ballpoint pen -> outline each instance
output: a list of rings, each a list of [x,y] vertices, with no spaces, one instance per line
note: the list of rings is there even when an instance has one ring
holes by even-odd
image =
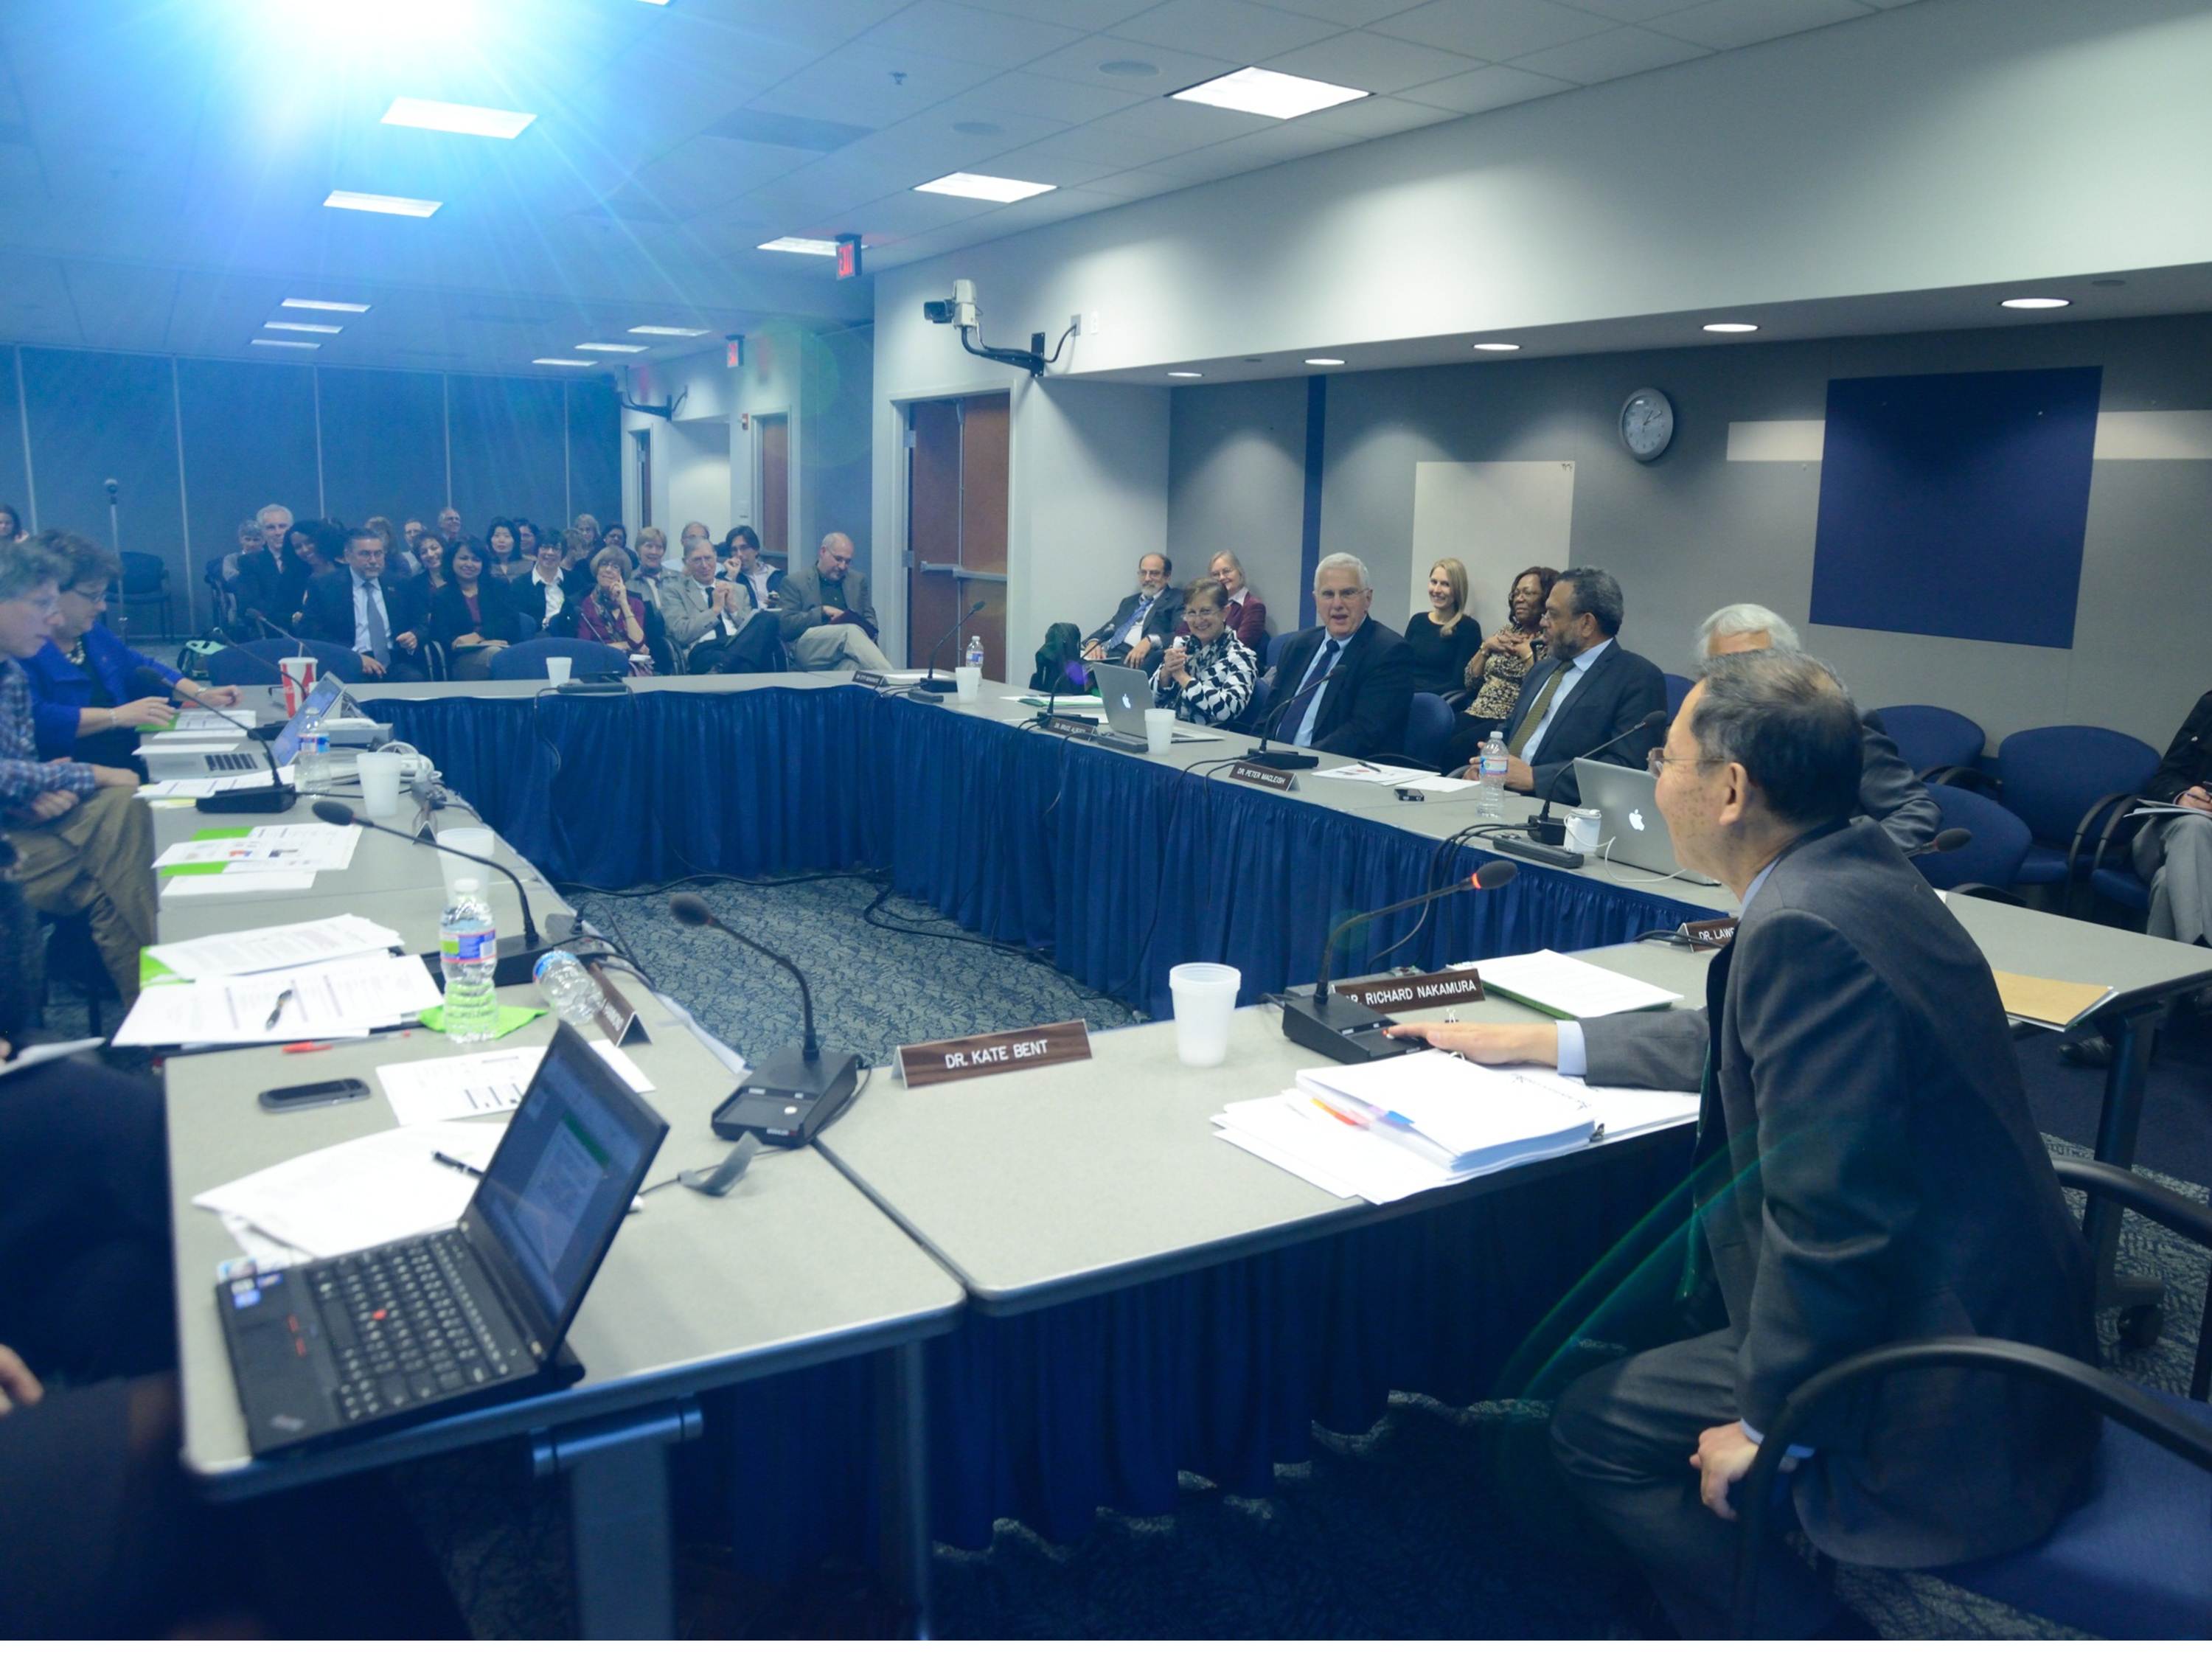
[[[479,1179],[483,1178],[484,1171],[443,1152],[434,1150],[431,1155],[434,1162],[444,1166]]]
[[[295,994],[294,988],[288,986],[279,993],[264,1024],[264,1031],[274,1030],[278,1023],[284,1007]]]

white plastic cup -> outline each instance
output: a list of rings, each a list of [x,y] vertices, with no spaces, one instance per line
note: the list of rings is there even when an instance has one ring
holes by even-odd
[[[550,683],[556,686],[568,682],[572,677],[573,659],[568,657],[547,657],[545,663]]]
[[[1179,1060],[1188,1066],[1210,1066],[1220,1065],[1226,1059],[1231,1021],[1241,987],[1241,971],[1231,965],[1209,963],[1177,963],[1170,969],[1170,982]]]
[[[1151,754],[1164,755],[1171,752],[1176,716],[1175,710],[1153,708],[1145,711],[1146,751]]]
[[[439,845],[486,858],[495,857],[495,837],[493,830],[481,825],[441,830],[436,836]],[[440,860],[446,886],[449,891],[456,879],[463,878],[480,878],[488,883],[496,876],[483,866],[462,859],[441,856]],[[483,890],[489,893],[489,884]]]
[[[374,819],[395,817],[399,813],[402,785],[408,769],[409,757],[399,752],[368,751],[359,755],[358,774],[362,790],[366,815]]]
[[[982,673],[981,667],[963,665],[955,667],[956,700],[962,702],[973,702],[978,699]]]
[[[318,666],[317,659],[310,655],[281,658],[279,664],[286,715],[288,719],[295,715],[315,682]]]

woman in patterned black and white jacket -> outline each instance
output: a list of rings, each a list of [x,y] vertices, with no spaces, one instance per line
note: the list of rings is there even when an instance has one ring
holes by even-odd
[[[1260,667],[1254,652],[1227,627],[1228,592],[1223,583],[1208,576],[1192,582],[1187,590],[1178,631],[1152,680],[1156,707],[1174,709],[1180,720],[1192,724],[1218,726],[1232,725],[1243,716],[1253,696]]]

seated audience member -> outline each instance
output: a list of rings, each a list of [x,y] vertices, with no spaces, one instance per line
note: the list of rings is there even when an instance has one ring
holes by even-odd
[[[538,543],[532,565],[511,580],[516,611],[526,630],[520,637],[526,640],[547,632],[573,636],[574,626],[562,568],[562,549],[550,541]]]
[[[459,540],[464,532],[463,517],[455,507],[448,504],[437,514],[437,530],[449,546]]]
[[[1314,593],[1319,625],[1290,637],[1282,648],[1271,697],[1255,728],[1285,744],[1362,757],[1400,752],[1413,696],[1411,654],[1402,637],[1370,617],[1373,592],[1364,560],[1340,551],[1323,557],[1316,571]]]
[[[345,568],[319,576],[310,586],[305,631],[311,637],[349,646],[360,656],[363,673],[371,678],[418,682],[428,678],[421,637],[425,620],[409,611],[407,589],[385,574],[386,553],[380,533],[363,527],[349,533],[345,541]]]
[[[563,532],[561,540],[562,556],[561,580],[564,589],[572,599],[578,599],[589,592],[594,584],[592,561],[597,551],[595,532],[578,526]]]
[[[1923,848],[1942,827],[1941,808],[1900,757],[1893,742],[1869,715],[1864,720],[1859,812],[1881,824],[1893,841],[1909,851]],[[1773,648],[1795,653],[1801,648],[1795,628],[1765,606],[1742,604],[1722,608],[1705,619],[1698,630],[1697,656],[1701,672],[1717,656]]]
[[[472,538],[465,538],[452,550],[449,580],[430,596],[429,629],[447,653],[448,672],[453,678],[475,680],[489,678],[490,659],[508,644],[531,637],[537,631],[517,612],[515,587],[489,574],[483,544]]]
[[[591,514],[583,514],[576,516],[571,526],[572,530],[582,532],[586,539],[588,552],[586,562],[587,565],[603,544],[603,532],[599,520]]]
[[[746,585],[717,574],[717,555],[711,542],[695,542],[685,557],[683,573],[664,581],[667,635],[672,655],[686,672],[698,673],[767,672],[781,665],[780,617],[753,606]]]
[[[594,586],[574,603],[575,635],[579,640],[611,645],[633,656],[632,674],[652,673],[646,630],[647,607],[643,599],[628,591],[629,561],[627,552],[621,548],[603,548],[590,562]],[[635,659],[640,656],[648,659],[641,665]]]
[[[893,666],[875,642],[878,630],[866,573],[852,568],[855,550],[849,537],[834,531],[823,538],[811,568],[788,573],[779,596],[779,623],[785,649],[794,668],[829,671],[843,665],[888,672]]]
[[[602,548],[613,547],[629,554],[628,533],[625,526],[618,522],[607,525],[601,534],[600,544]]]
[[[1081,653],[1085,659],[1136,668],[1146,667],[1176,631],[1180,601],[1169,587],[1172,563],[1163,553],[1151,552],[1141,556],[1138,567],[1138,589],[1121,601],[1111,618],[1085,638]]]
[[[155,940],[151,816],[135,794],[139,781],[136,772],[74,761],[39,761],[29,686],[20,662],[46,643],[58,606],[58,584],[70,574],[69,560],[24,544],[0,544],[0,823],[15,854],[11,879],[34,910],[51,915],[87,914],[95,944],[118,992],[126,1002],[136,998],[141,950]]]
[[[763,556],[759,538],[750,526],[740,525],[732,530],[722,545],[725,557],[724,574],[746,587],[756,611],[770,609],[785,580],[785,572],[768,564]]]
[[[639,531],[635,547],[632,550],[638,578],[656,580],[678,572],[683,568],[679,562],[670,559],[665,532],[648,525]]]
[[[435,632],[429,626],[434,594],[450,580],[447,569],[447,553],[442,539],[434,534],[417,536],[412,544],[416,570],[403,585],[404,614],[416,619],[426,638],[435,639]]]
[[[1251,702],[1259,674],[1259,664],[1252,650],[1230,629],[1227,623],[1228,592],[1224,583],[1208,576],[1193,582],[1183,595],[1181,614],[1182,630],[1169,645],[1152,680],[1156,707],[1173,709],[1180,720],[1203,726],[1234,726]]]
[[[1414,661],[1414,690],[1454,700],[1465,695],[1465,671],[1480,641],[1480,624],[1465,611],[1468,578],[1461,560],[1449,558],[1437,562],[1430,569],[1427,584],[1428,610],[1411,617],[1405,636]]]
[[[495,558],[489,568],[489,573],[509,580],[535,562],[541,538],[534,522],[526,519],[514,520],[513,529],[516,540],[514,563],[518,568],[500,569]]]
[[[47,532],[22,544],[65,561],[51,636],[22,665],[30,687],[40,759],[69,758],[136,771],[140,729],[168,726],[176,712],[167,695],[147,695],[142,672],[225,708],[238,702],[236,688],[203,686],[164,664],[131,648],[102,623],[109,586],[120,578],[120,563],[113,554],[72,532]]]
[[[501,516],[490,521],[483,544],[489,554],[489,569],[493,575],[509,580],[521,574],[535,558],[535,541],[526,548],[521,529],[514,521]]]
[[[1551,1419],[1552,1447],[1573,1494],[1642,1569],[1677,1632],[1693,1640],[1727,1635],[1740,1533],[1738,1483],[1791,1392],[1834,1364],[1891,1342],[1956,1336],[2003,1338],[2096,1364],[2091,1262],[2032,1117],[2006,1017],[1984,955],[1877,824],[1853,822],[1863,769],[1861,720],[1844,687],[1818,662],[1778,650],[1715,659],[1674,719],[1659,763],[1658,805],[1683,862],[1725,883],[1742,903],[1735,940],[1714,958],[1705,1007],[1521,1027],[1427,1023],[1404,1029],[1483,1063],[1552,1064],[1594,1085],[1702,1091],[1691,1236],[1666,1239],[1650,1275],[1704,1333],[1600,1366],[1568,1386]],[[1985,1372],[1935,1368],[1898,1375],[1832,1402],[1803,1425],[1786,1501],[1815,1547],[1837,1561],[1897,1569],[1938,1566],[2030,1547],[2082,1498],[2098,1419],[2074,1399]],[[1771,1640],[1868,1632],[1796,1553],[1769,1549],[1753,1635]]]
[[[271,502],[258,511],[255,516],[262,529],[264,550],[275,554],[283,552],[287,545],[287,537],[295,520],[289,507]]]
[[[305,553],[297,550],[293,535],[295,522],[288,507],[272,503],[256,514],[264,540],[260,549],[241,553],[234,590],[241,633],[254,638],[293,631],[302,604],[310,572]]]
[[[2195,945],[2212,941],[2212,691],[2198,700],[2174,737],[2144,793],[2145,800],[2190,809],[2183,813],[2143,821],[2131,846],[2136,873],[2150,885],[2152,903],[2147,929],[2154,936]]]
[[[1221,582],[1230,596],[1225,613],[1229,629],[1256,654],[1261,653],[1267,633],[1267,611],[1264,603],[1250,591],[1241,562],[1234,552],[1225,550],[1216,552],[1209,564],[1209,574],[1212,580]]]
[[[403,539],[410,551],[416,548],[426,529],[424,523],[420,519],[410,518],[404,521],[401,528]]]
[[[240,521],[235,532],[237,544],[235,550],[223,557],[221,568],[222,584],[234,603],[242,561],[263,549],[263,539],[258,520],[247,519]]]
[[[1667,708],[1666,688],[1660,669],[1616,642],[1626,608],[1618,582],[1601,569],[1583,568],[1563,572],[1553,584],[1543,613],[1548,659],[1524,680],[1514,710],[1498,727],[1505,732],[1509,753],[1507,788],[1538,795],[1556,786],[1554,799],[1567,805],[1580,804],[1572,762],[1611,738],[1629,732],[1646,715]],[[1626,736],[1622,744],[1598,758],[1631,766],[1649,743]]]
[[[9,544],[25,539],[27,534],[21,515],[12,505],[0,501],[0,544]]]
[[[404,581],[416,574],[419,568],[416,562],[412,543],[402,541],[398,529],[386,516],[374,515],[365,520],[362,527],[378,532],[382,538],[386,552],[386,574],[397,581]]]
[[[343,572],[346,532],[333,521],[313,519],[295,524],[287,536],[294,565],[301,575],[301,586],[289,614],[282,623],[282,631],[297,634],[303,631],[311,592],[317,580],[335,572]]]
[[[1510,715],[1528,673],[1549,653],[1541,623],[1542,611],[1559,573],[1547,567],[1532,567],[1518,574],[1510,586],[1507,625],[1482,641],[1466,666],[1462,684],[1474,694],[1459,724],[1456,743],[1471,754],[1493,729],[1501,729]],[[1475,732],[1470,745],[1466,739],[1471,727]]]

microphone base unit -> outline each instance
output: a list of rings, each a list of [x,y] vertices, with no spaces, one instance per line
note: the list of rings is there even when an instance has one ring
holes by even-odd
[[[1332,994],[1318,1005],[1314,999],[1314,984],[1290,988],[1283,994],[1283,1033],[1290,1041],[1340,1063],[1355,1064],[1414,1052],[1425,1045],[1389,1036],[1385,1030],[1394,1018],[1349,998]]]
[[[858,1055],[824,1048],[810,1062],[800,1045],[792,1045],[768,1055],[714,1112],[711,1125],[717,1137],[735,1141],[749,1131],[768,1145],[781,1147],[805,1146],[851,1098],[857,1085]]]
[[[913,690],[934,694],[940,697],[954,695],[957,690],[957,684],[953,679],[938,676],[933,671],[915,684]]]
[[[534,984],[535,967],[539,957],[550,950],[570,948],[592,937],[578,927],[574,916],[556,914],[547,918],[548,930],[560,938],[541,936],[534,942],[528,942],[520,935],[501,934],[496,940],[497,951],[494,982],[497,988],[522,987]],[[422,954],[424,967],[442,984],[440,952],[436,949]]]
[[[1555,848],[1564,847],[1565,842],[1566,826],[1565,821],[1549,818],[1547,805],[1546,813],[1529,817],[1524,823],[1528,839],[1541,845]]]
[[[1548,846],[1523,836],[1500,835],[1492,837],[1492,845],[1498,851],[1510,856],[1565,869],[1577,869],[1585,863],[1583,854],[1560,847]]]
[[[234,790],[198,798],[194,805],[200,812],[234,815],[279,814],[291,811],[298,803],[297,789],[289,785]]]
[[[1321,757],[1318,754],[1295,750],[1274,750],[1263,744],[1248,751],[1241,758],[1285,771],[1310,770],[1317,767]]]

